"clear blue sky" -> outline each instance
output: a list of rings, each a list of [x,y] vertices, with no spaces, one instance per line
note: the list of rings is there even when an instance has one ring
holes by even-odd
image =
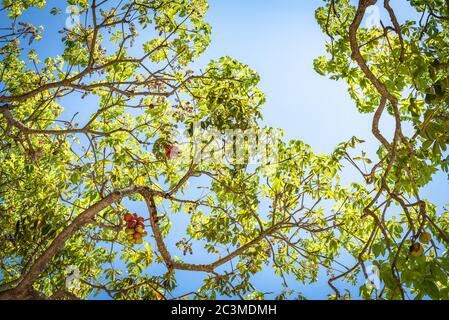
[[[314,11],[323,1],[315,0],[210,0],[210,9],[205,19],[213,26],[212,43],[206,53],[193,65],[194,69],[204,67],[210,60],[228,55],[247,64],[261,75],[261,89],[266,93],[267,102],[263,108],[264,123],[270,126],[283,128],[288,139],[300,139],[311,145],[316,152],[328,153],[340,142],[350,139],[354,135],[367,141],[363,149],[373,156],[379,144],[371,137],[371,116],[358,113],[347,92],[345,83],[332,81],[315,73],[312,67],[313,59],[324,53],[325,38],[314,19]],[[328,278],[323,275],[317,284],[306,286],[293,282],[294,289],[302,291],[305,297],[312,299],[325,299],[331,291],[326,282]],[[428,197],[441,206],[446,203],[444,198],[449,186],[445,176],[439,175],[427,190]],[[47,54],[53,56],[62,52],[59,37],[56,33],[62,26],[56,26],[46,31],[42,47]],[[268,269],[255,277],[255,283],[260,291],[277,291],[280,281],[272,275],[272,271]],[[180,272],[179,283],[182,283],[179,293],[195,290],[201,285],[202,274]],[[393,3],[402,20],[411,15],[406,0],[398,0]],[[182,222],[174,228],[169,237],[170,247],[175,253],[174,239],[179,240],[179,232],[184,232]],[[37,24],[44,24],[45,17],[32,10],[32,20]],[[352,171],[348,171],[344,181],[353,181],[357,177]],[[133,204],[131,208],[138,212],[147,212],[145,207]],[[155,266],[149,272],[161,273],[165,270],[160,266]],[[48,7],[61,5],[59,1],[50,0]],[[391,122],[387,121],[382,125],[384,129],[391,130]],[[203,257],[200,255],[188,260],[192,262],[200,261]],[[51,17],[63,21],[65,17],[57,18]],[[179,216],[180,220],[188,218]],[[357,289],[352,292],[357,294]]]

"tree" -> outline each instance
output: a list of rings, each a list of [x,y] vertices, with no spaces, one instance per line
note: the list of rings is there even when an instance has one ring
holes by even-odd
[[[363,219],[370,218],[373,223],[369,226],[370,237],[359,233],[364,245],[356,251],[359,262],[355,265],[365,272],[365,261],[374,259],[380,270],[380,275],[385,285],[378,296],[393,299],[414,297],[419,299],[426,296],[435,299],[448,299],[448,289],[447,246],[449,239],[447,232],[447,213],[425,200],[421,194],[423,187],[429,184],[437,172],[448,172],[448,158],[443,158],[449,141],[447,65],[449,6],[449,1],[410,1],[411,5],[422,18],[418,21],[406,21],[401,25],[389,0],[382,1],[392,26],[382,25],[374,28],[362,28],[362,20],[367,17],[367,9],[379,2],[374,0],[360,0],[355,8],[349,1],[332,1],[316,11],[317,21],[330,39],[327,48],[328,56],[319,58],[315,62],[315,69],[322,74],[331,74],[334,79],[344,78],[349,86],[349,91],[360,112],[373,114],[372,132],[381,145],[378,154],[380,160],[367,171],[359,170],[372,190],[370,200],[361,213]],[[379,128],[381,117],[387,114],[394,119],[395,127],[393,137],[389,140]],[[414,131],[408,137],[404,132],[404,124],[411,125]],[[365,286],[361,290],[363,297],[369,297],[370,293]],[[358,167],[354,160],[348,156],[348,160]],[[427,246],[429,238],[433,238],[431,245]],[[345,276],[341,274],[331,280]],[[365,158],[357,158],[364,162]],[[338,297],[339,292],[334,288]]]
[[[69,0],[66,4],[78,6],[79,22],[60,30],[64,51],[41,61],[44,55],[33,48],[44,30],[22,20],[23,14],[33,6],[49,12],[57,19],[61,9],[47,7],[44,0],[30,1],[3,1],[3,9],[8,12],[10,25],[2,29],[0,119],[2,142],[0,149],[0,299],[84,299],[101,292],[115,299],[213,299],[217,297],[265,298],[252,283],[253,276],[265,267],[273,268],[286,289],[277,298],[302,297],[289,286],[290,276],[304,283],[315,282],[321,269],[329,273],[329,285],[336,293],[330,298],[348,298],[340,294],[343,279],[356,286],[359,273],[368,279],[367,265],[378,265],[383,287],[376,291],[364,284],[359,288],[363,298],[448,298],[447,218],[419,194],[437,172],[448,169],[448,160],[442,157],[449,139],[446,83],[447,59],[445,40],[449,7],[439,1],[410,3],[424,18],[425,24],[410,22],[400,25],[388,1],[383,4],[390,15],[392,27],[365,29],[360,27],[367,8],[377,2],[361,0],[356,9],[347,1],[329,1],[316,12],[317,21],[329,36],[328,56],[315,60],[316,71],[346,80],[360,112],[373,113],[373,133],[381,144],[376,165],[364,156],[353,156],[360,141],[356,137],[339,145],[331,155],[317,155],[302,141],[287,141],[274,129],[259,126],[264,95],[258,88],[259,74],[228,56],[212,62],[199,74],[187,68],[209,45],[210,26],[203,19],[208,6],[205,0],[131,0],[127,1]],[[197,291],[174,297],[173,290],[181,285],[177,276],[180,270],[203,273],[206,279]],[[348,161],[359,170],[367,182],[344,186],[339,181],[340,169]],[[385,112],[396,120],[396,132],[390,142],[379,129],[380,118]],[[129,222],[142,216],[149,233],[141,244],[133,238],[137,228]],[[173,225],[185,227],[186,235],[180,235],[175,249],[166,239]],[[67,273],[73,265],[80,271],[77,286],[67,286]],[[355,264],[344,267],[338,258],[345,252],[354,257]],[[403,122],[413,123],[415,134],[408,138],[402,129]],[[208,253],[207,261],[190,263],[200,250]],[[164,265],[162,275],[146,272],[151,265]],[[132,215],[133,203],[144,203],[146,210]],[[250,156],[255,150],[263,155],[255,167]],[[182,212],[189,217],[187,225],[179,218]],[[202,191],[199,195],[194,189],[198,183]],[[191,140],[180,137],[183,130]],[[86,121],[78,120],[80,112]]]

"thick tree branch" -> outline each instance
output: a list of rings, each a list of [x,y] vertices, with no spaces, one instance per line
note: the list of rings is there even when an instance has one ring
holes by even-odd
[[[100,212],[108,207],[115,202],[121,201],[124,198],[136,194],[142,187],[135,186],[112,193],[103,199],[84,211],[67,227],[56,237],[50,245],[34,262],[27,272],[23,276],[17,286],[14,288],[0,293],[0,299],[7,299],[16,298],[21,299],[30,297],[30,289],[39,276],[46,268],[51,259],[55,256],[69,238],[72,235],[82,227],[87,224]]]
[[[139,192],[144,198],[150,213],[150,221],[157,247],[168,269],[172,269],[190,271],[207,272],[211,273],[217,268],[242,254],[268,236],[273,234],[281,229],[283,225],[282,222],[260,233],[256,238],[224,257],[210,264],[190,264],[174,261],[171,256],[166,246],[158,224],[156,203],[155,205],[153,191],[146,189],[144,189]]]

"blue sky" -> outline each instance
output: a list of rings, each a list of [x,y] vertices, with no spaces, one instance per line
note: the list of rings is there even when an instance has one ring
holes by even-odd
[[[313,59],[324,54],[325,37],[315,21],[314,11],[323,2],[319,0],[209,0],[210,6],[206,19],[213,27],[211,46],[193,66],[194,70],[202,68],[212,59],[218,59],[226,54],[248,65],[259,73],[261,77],[260,89],[267,95],[267,102],[263,107],[264,123],[270,126],[283,128],[288,139],[300,139],[311,145],[315,152],[330,153],[337,144],[354,136],[366,140],[363,150],[374,157],[378,144],[371,135],[371,127],[372,115],[360,115],[349,96],[344,82],[336,82],[318,75],[312,68]],[[426,194],[435,204],[444,205],[448,187],[448,179],[443,175],[438,175],[426,190]],[[327,279],[323,274],[318,283],[310,286],[301,286],[294,282],[294,289],[301,290],[305,297],[312,299],[325,299],[331,291],[326,283]],[[62,26],[56,24],[45,32],[44,42],[40,45],[46,54],[52,56],[62,53],[62,47],[57,32]],[[267,269],[255,277],[255,283],[260,291],[275,291],[280,288],[280,279],[273,276],[271,270]],[[183,284],[180,293],[199,288],[203,275],[184,272],[179,272],[179,282]],[[393,4],[402,20],[412,16],[406,0],[397,0]],[[44,24],[45,17],[33,9],[30,15],[36,24]],[[175,235],[182,231],[182,220],[186,221],[187,217],[181,217],[180,227],[172,229],[169,241],[176,239]],[[359,178],[354,172],[348,171],[343,181],[351,181]],[[130,204],[135,212],[146,212],[142,205]],[[391,131],[391,122],[386,119],[381,127],[385,130]],[[149,272],[160,273],[164,271],[163,267],[155,266]],[[51,0],[49,6],[58,5],[59,1]],[[189,261],[202,260],[201,254]],[[65,17],[53,18],[63,23]],[[174,241],[168,246],[174,250]],[[75,108],[79,105],[73,101]]]

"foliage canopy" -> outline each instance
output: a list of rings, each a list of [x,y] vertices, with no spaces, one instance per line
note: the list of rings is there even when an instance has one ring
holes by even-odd
[[[342,294],[345,288],[357,286],[364,299],[449,299],[448,213],[426,200],[420,193],[436,174],[449,171],[449,158],[445,158],[449,137],[449,1],[409,1],[420,19],[400,23],[389,1],[361,0],[327,0],[316,12],[316,20],[329,38],[324,55],[313,62],[317,73],[346,81],[358,111],[373,115],[372,132],[379,142],[378,159],[369,159],[357,150],[360,140],[354,138],[337,146],[330,155],[315,154],[309,145],[276,136],[276,161],[253,166],[248,161],[201,161],[169,154],[175,147],[187,155],[196,147],[191,141],[182,141],[173,133],[184,130],[192,135],[195,124],[221,134],[230,130],[277,131],[259,126],[264,95],[258,88],[259,75],[245,65],[227,56],[211,62],[204,71],[196,72],[188,67],[209,46],[211,27],[203,20],[209,4],[204,0],[91,0],[67,0],[66,4],[78,7],[79,22],[59,31],[64,50],[46,58],[37,48],[45,30],[26,21],[26,12],[37,8],[50,13],[57,20],[62,9],[48,7],[45,0],[2,1],[8,16],[1,29],[0,68],[0,299],[84,299],[103,292],[114,299],[212,299],[220,297],[263,299],[267,296],[252,284],[253,276],[265,268],[273,268],[286,289],[276,294],[279,299],[303,297],[289,283],[294,279],[305,284],[317,281],[319,273],[326,270],[332,298],[350,298],[349,294]],[[124,231],[124,217],[135,202],[146,206],[141,213],[150,232],[142,245],[132,245]],[[205,273],[202,287],[178,297],[172,292],[183,284],[176,279],[179,271]],[[377,4],[387,11],[390,19],[379,27],[363,28],[367,8]],[[343,166],[349,164],[359,172],[365,183],[342,184],[339,177]],[[369,278],[369,266],[377,266],[382,285],[376,290],[359,279]],[[65,286],[68,267],[76,265],[81,276],[75,288]],[[391,138],[378,128],[383,116],[394,119],[395,130]],[[175,247],[166,239],[174,226],[185,228]],[[157,265],[165,267],[161,274],[147,271]],[[209,147],[211,140],[200,140],[201,150]],[[343,265],[341,257],[351,256],[349,265]]]

